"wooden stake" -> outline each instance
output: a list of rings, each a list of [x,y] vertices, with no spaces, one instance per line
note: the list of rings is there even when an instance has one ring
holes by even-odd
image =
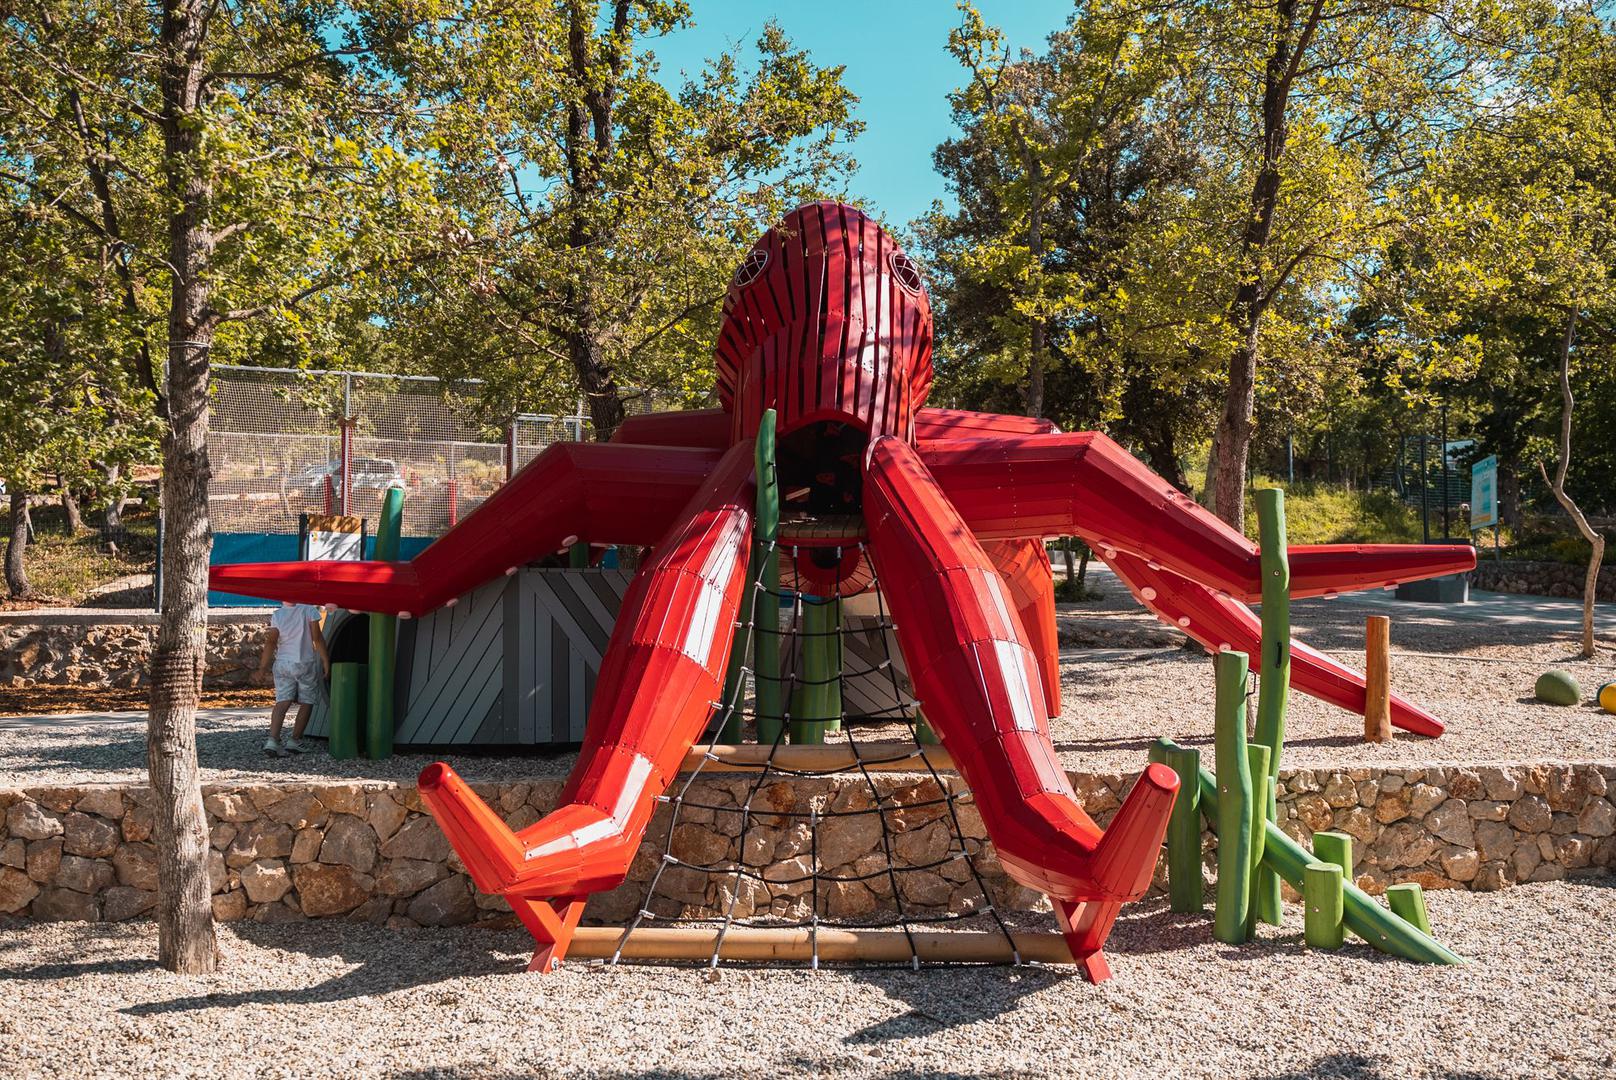
[[[1386,899],[1391,910],[1406,922],[1427,934],[1431,933],[1430,924],[1421,884],[1411,882],[1390,886],[1386,891]]]
[[[1344,883],[1341,868],[1333,863],[1313,863],[1304,867],[1303,882],[1304,914],[1304,935],[1307,945],[1318,948],[1340,948],[1344,942]]]
[[[927,772],[928,766],[939,772],[955,771],[952,756],[940,746],[917,747],[913,742],[859,743],[857,754],[847,744],[774,746],[759,744],[721,745],[696,744],[687,754],[682,771],[694,771],[699,765],[703,773],[755,771],[766,762],[780,768],[810,772],[857,769],[860,762],[871,771]]]
[[[1015,959],[1004,934],[980,931],[958,932],[916,931],[906,935],[902,930],[774,929],[736,926],[725,932],[719,952],[720,959],[742,961],[810,961],[816,954],[821,961],[904,963],[917,954],[922,961],[1009,964]],[[620,954],[623,959],[704,961],[712,956],[718,928],[674,927],[643,927],[632,931]],[[1072,964],[1071,952],[1063,936],[1056,933],[1014,933],[1015,951],[1022,961]],[[623,930],[611,927],[580,927],[575,933],[567,952],[568,959],[609,958],[617,953]]]
[[[1389,705],[1390,701],[1389,642],[1390,621],[1388,616],[1369,616],[1366,621],[1366,704],[1364,718],[1364,739],[1369,742],[1388,742],[1392,736]]]

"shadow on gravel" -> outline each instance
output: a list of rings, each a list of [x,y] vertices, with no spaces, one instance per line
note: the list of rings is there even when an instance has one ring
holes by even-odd
[[[327,981],[308,987],[273,987],[244,991],[200,994],[130,1006],[122,1011],[127,1015],[142,1016],[259,1004],[280,1005],[321,1004],[388,994],[464,978],[521,972],[523,964],[510,954],[519,950],[517,933],[442,936],[443,950],[423,949],[417,937],[434,931],[397,932],[338,924],[329,927],[310,922],[264,926],[248,923],[233,924],[233,932],[240,938],[268,950],[296,951],[312,958],[336,957],[359,966]],[[396,951],[386,948],[388,938],[402,938]]]
[[[1321,1056],[1313,1061],[1306,1069],[1254,1075],[1262,1080],[1313,1080],[1320,1077],[1338,1078],[1342,1080],[1378,1080],[1407,1074],[1407,1063],[1389,1062],[1360,1054],[1342,1053]],[[1476,1072],[1467,1070],[1457,1070],[1441,1074],[1445,1080],[1493,1080],[1498,1074]]]

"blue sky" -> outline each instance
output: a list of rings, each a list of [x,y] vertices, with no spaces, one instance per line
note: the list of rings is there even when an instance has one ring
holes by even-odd
[[[667,76],[681,69],[696,71],[704,58],[739,44],[748,47],[771,15],[799,48],[806,48],[820,65],[845,64],[845,82],[861,100],[857,111],[867,128],[853,148],[860,167],[851,187],[857,200],[895,224],[906,223],[925,211],[933,199],[946,197],[942,180],[932,169],[932,150],[953,133],[946,95],[962,82],[963,71],[946,51],[947,34],[960,22],[953,0],[822,0],[765,4],[734,0],[691,0],[695,25],[651,44]],[[1004,31],[1011,48],[1039,48],[1047,34],[1063,25],[1074,7],[1073,0],[977,0],[984,18]]]

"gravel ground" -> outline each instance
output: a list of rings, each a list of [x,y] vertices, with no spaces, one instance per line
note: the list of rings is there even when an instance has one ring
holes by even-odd
[[[1498,894],[1433,893],[1428,900],[1437,933],[1474,962],[1458,968],[1422,968],[1387,959],[1358,944],[1336,953],[1308,950],[1300,942],[1299,914],[1255,944],[1232,948],[1210,941],[1209,918],[1169,915],[1158,901],[1132,906],[1111,938],[1114,981],[1096,988],[1056,969],[799,970],[726,968],[715,982],[693,967],[567,968],[551,977],[519,973],[528,948],[523,933],[468,930],[395,932],[336,922],[222,926],[223,970],[209,977],[173,977],[154,966],[155,933],[150,924],[0,924],[0,966],[8,982],[0,1027],[0,1072],[17,1077],[233,1076],[238,1077],[729,1077],[741,1075],[966,1076],[1597,1077],[1616,1071],[1609,1021],[1616,1004],[1616,880],[1605,878],[1518,887]]]
[[[1557,707],[1536,703],[1531,694],[1536,675],[1553,666],[1575,673],[1589,698],[1600,683],[1616,679],[1616,651],[1605,651],[1593,662],[1572,659],[1578,605],[1571,601],[1477,593],[1478,602],[1461,607],[1396,603],[1386,593],[1297,602],[1292,615],[1298,637],[1354,667],[1361,667],[1364,616],[1392,615],[1393,689],[1449,722],[1448,732],[1436,742],[1402,734],[1386,745],[1364,744],[1358,717],[1296,693],[1289,711],[1286,761],[1295,766],[1474,764],[1543,760],[1602,761],[1616,759],[1616,716],[1591,706]],[[1214,683],[1209,658],[1181,648],[1182,636],[1142,610],[1102,566],[1090,572],[1104,598],[1096,602],[1062,606],[1064,714],[1051,725],[1057,746],[1069,769],[1131,772],[1141,768],[1149,741],[1164,733],[1190,745],[1210,745]],[[0,718],[0,785],[135,781],[144,776],[144,718],[136,712],[77,716]],[[205,781],[323,778],[409,779],[438,755],[400,754],[385,762],[335,762],[321,752],[288,759],[267,758],[260,752],[267,725],[263,709],[211,709],[200,715],[198,742]],[[567,752],[503,757],[456,753],[453,762],[470,779],[491,781],[566,774],[575,757]],[[1601,605],[1601,626],[1616,626],[1616,605]],[[899,736],[894,729],[865,731],[868,738]]]

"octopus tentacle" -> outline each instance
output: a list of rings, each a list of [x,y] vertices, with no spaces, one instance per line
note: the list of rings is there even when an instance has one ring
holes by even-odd
[[[1165,621],[1172,623],[1213,651],[1227,648],[1249,653],[1252,671],[1262,672],[1261,626],[1259,620],[1244,604],[1164,569],[1153,569],[1149,563],[1133,555],[1115,552],[1104,554],[1105,560],[1146,608]],[[1362,715],[1366,704],[1365,677],[1302,643],[1292,641],[1291,681],[1295,687],[1311,696]],[[1391,722],[1398,727],[1423,736],[1437,737],[1445,730],[1443,723],[1424,709],[1394,694],[1391,699]]]
[[[1175,774],[1161,765],[1148,766],[1105,833],[1083,810],[1052,747],[1036,660],[1002,579],[912,448],[897,439],[881,438],[871,445],[864,496],[871,552],[896,624],[896,632],[928,718],[972,790],[1001,862],[1017,881],[1048,893],[1069,917],[1074,950],[1097,956],[1118,903],[1139,897],[1148,887],[1178,784]]]
[[[925,461],[979,539],[1078,534],[1103,553],[1115,550],[1141,557],[1245,602],[1260,600],[1260,561],[1255,544],[1167,482],[1101,432],[941,440],[922,446]],[[1372,588],[1473,569],[1475,549],[1463,544],[1441,545],[1300,545],[1289,547],[1292,597],[1297,598]]]
[[[723,682],[745,578],[752,495],[752,445],[748,442],[729,451],[630,587],[606,650],[582,750],[555,811],[529,828],[514,833],[448,765],[435,762],[420,774],[420,792],[481,890],[526,898],[573,897],[617,886],[626,875],[658,797],[666,791],[687,752],[706,727]]]
[[[659,540],[712,473],[722,455],[711,450],[659,449],[653,456],[643,447],[587,443],[556,443],[544,451],[465,518],[409,562],[353,561],[309,561],[220,565],[210,569],[210,588],[265,598],[315,604],[332,604],[354,610],[421,616],[512,569],[576,541],[649,545]]]

